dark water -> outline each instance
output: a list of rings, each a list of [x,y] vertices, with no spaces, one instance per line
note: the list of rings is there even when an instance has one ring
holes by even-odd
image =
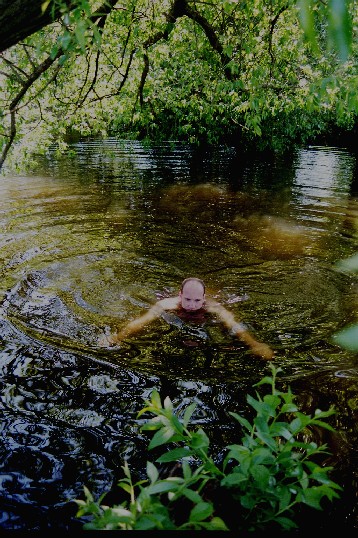
[[[54,154],[45,159],[37,175],[0,178],[1,251],[0,324],[1,415],[0,480],[1,507],[0,528],[6,530],[78,529],[83,523],[75,518],[76,506],[70,499],[82,497],[84,484],[96,496],[116,484],[125,457],[134,472],[143,473],[148,440],[135,417],[154,387],[180,410],[193,401],[198,403],[192,422],[201,424],[212,440],[213,452],[219,455],[224,446],[241,438],[227,411],[247,413],[246,393],[254,394],[253,384],[269,373],[268,364],[253,357],[245,347],[213,324],[210,334],[210,346],[186,347],[179,328],[161,318],[124,343],[120,349],[104,350],[97,346],[99,335],[139,315],[158,298],[176,293],[183,278],[193,275],[204,279],[210,292],[276,351],[276,363],[284,369],[280,377],[283,388],[290,385],[305,413],[335,405],[337,413],[331,422],[338,433],[327,440],[333,455],[336,481],[344,487],[341,501],[329,505],[323,516],[314,512],[318,528],[357,528],[357,425],[358,393],[357,354],[338,348],[332,337],[337,330],[357,320],[358,300],[357,276],[337,270],[335,263],[357,253],[358,207],[357,156],[340,148],[311,147],[284,158],[268,158],[243,155],[232,147],[204,150],[172,144],[149,147],[137,142],[120,142],[113,140],[75,144],[73,157],[57,160]]]

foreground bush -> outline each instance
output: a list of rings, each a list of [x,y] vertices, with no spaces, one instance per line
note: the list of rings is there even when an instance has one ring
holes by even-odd
[[[76,500],[78,507],[77,517],[87,516],[88,522],[83,525],[86,530],[215,530],[250,531],[268,529],[286,530],[297,528],[295,517],[297,509],[303,505],[322,511],[321,502],[324,497],[329,500],[339,497],[340,486],[328,478],[332,467],[319,466],[320,455],[327,454],[327,445],[318,446],[314,441],[306,441],[312,426],[335,431],[323,420],[335,413],[332,408],[327,411],[316,410],[313,418],[298,411],[292,392],[281,392],[276,389],[276,375],[282,370],[271,365],[272,377],[265,377],[255,385],[271,384],[271,392],[262,398],[256,393],[257,399],[247,395],[247,400],[257,414],[252,423],[235,413],[229,413],[245,431],[240,443],[226,446],[226,455],[221,465],[216,464],[209,453],[209,440],[203,429],[189,430],[188,425],[196,404],[188,406],[181,420],[175,413],[170,399],[166,398],[162,404],[158,393],[154,390],[138,416],[148,413],[155,415],[142,426],[142,430],[155,431],[147,450],[166,445],[168,449],[156,460],[160,464],[174,463],[172,470],[166,478],[161,478],[158,468],[151,461],[147,462],[147,479],[133,483],[127,462],[123,465],[124,476],[118,484],[128,495],[128,500],[112,507],[102,504],[106,493],[97,502],[85,486],[85,500]]]

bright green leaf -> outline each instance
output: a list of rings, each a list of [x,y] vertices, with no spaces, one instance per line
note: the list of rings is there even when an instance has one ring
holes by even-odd
[[[206,502],[200,502],[191,510],[190,517],[190,521],[201,521],[207,519],[213,513],[213,509],[212,505]]]
[[[149,461],[147,461],[147,472],[148,478],[149,478],[151,483],[155,482],[158,480],[159,474],[157,469],[154,464]]]
[[[356,323],[355,325],[351,325],[342,330],[334,335],[333,338],[334,343],[335,343],[346,349],[354,352],[358,351],[358,326]]]
[[[170,439],[174,437],[175,433],[172,428],[168,427],[164,427],[157,431],[151,440],[148,447],[150,449],[152,449],[163,444],[167,443]]]
[[[168,452],[167,452],[155,460],[161,463],[176,461],[189,456],[193,454],[192,450],[186,447],[181,447],[173,449]]]

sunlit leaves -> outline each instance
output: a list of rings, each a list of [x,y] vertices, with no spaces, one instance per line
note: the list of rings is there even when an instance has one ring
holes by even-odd
[[[99,49],[101,45],[101,34],[92,20],[92,6],[90,0],[77,0],[71,5],[72,9],[69,10],[67,4],[61,0],[53,0],[59,4],[63,13],[62,25],[63,27],[62,31],[59,35],[56,43],[51,50],[51,56],[55,57],[60,48],[64,52],[66,56],[77,51],[84,55],[89,48]]]

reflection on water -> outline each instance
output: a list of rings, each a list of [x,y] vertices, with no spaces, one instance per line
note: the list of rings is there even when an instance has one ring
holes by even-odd
[[[192,337],[170,317],[159,319],[117,348],[105,351],[96,344],[103,331],[112,329],[139,315],[159,298],[177,293],[181,280],[191,274],[204,279],[211,294],[251,327],[258,337],[275,348],[284,386],[291,385],[305,409],[337,407],[336,423],[341,441],[332,444],[340,479],[347,481],[339,518],[331,509],[340,525],[358,520],[353,500],[358,492],[355,461],[357,381],[356,356],[333,345],[331,334],[357,318],[357,276],[336,269],[335,262],[356,253],[358,203],[354,193],[356,157],[343,149],[315,147],[301,150],[290,157],[265,160],[245,157],[233,148],[197,149],[171,143],[148,148],[137,142],[110,141],[74,144],[77,156],[58,161],[50,154],[35,177],[3,177],[0,186],[1,255],[0,318],[1,423],[0,484],[2,503],[0,522],[1,529],[81,528],[70,499],[81,496],[84,484],[96,495],[115,484],[125,457],[140,475],[146,458],[147,438],[140,433],[136,415],[153,389],[171,398],[179,411],[194,400],[198,405],[193,418],[212,438],[218,454],[227,443],[239,440],[227,411],[247,413],[246,393],[253,393],[252,385],[268,372],[266,365],[213,323],[208,338],[198,338],[199,346],[186,345]]]

